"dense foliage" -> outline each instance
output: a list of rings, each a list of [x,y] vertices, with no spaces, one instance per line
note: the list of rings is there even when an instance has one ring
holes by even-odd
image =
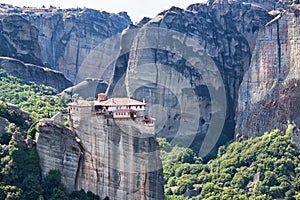
[[[66,113],[67,106],[65,105],[70,101],[70,97],[66,96],[67,97],[62,97],[56,96],[57,92],[56,90],[48,86],[38,85],[34,83],[26,83],[20,79],[12,76],[7,75],[4,70],[0,69],[0,101],[7,102],[18,105],[20,108],[30,112],[32,117],[39,119],[49,117],[55,114],[60,111]]]
[[[42,177],[39,165],[39,158],[34,144],[26,142],[29,137],[34,138],[36,131],[37,119],[44,117],[49,117],[59,111],[65,112],[66,108],[66,104],[70,98],[63,98],[55,96],[56,92],[54,89],[44,86],[39,86],[33,83],[27,84],[17,78],[8,75],[2,70],[0,70],[0,116],[8,120],[10,124],[4,132],[0,132],[0,199],[3,200],[100,200],[99,196],[94,195],[92,192],[76,191],[69,195],[66,194],[62,183],[59,171],[54,170],[49,172],[47,176]],[[23,109],[31,112],[35,119],[29,120],[24,119],[21,113],[7,107],[6,102],[14,103]],[[12,139],[12,135],[20,137],[18,141]]]
[[[159,142],[163,149],[161,154],[163,162],[165,178],[167,182],[165,186],[165,191],[168,199],[173,200],[182,198],[182,196],[190,196],[190,199],[222,199],[226,200],[231,199],[235,199],[239,200],[246,199],[292,199],[300,199],[300,155],[291,139],[291,126],[285,133],[275,130],[260,137],[251,138],[241,142],[235,142],[227,146],[220,147],[217,158],[210,161],[206,164],[197,163],[199,159],[185,163],[178,156],[178,147],[172,148],[164,139],[160,139]],[[253,181],[255,174],[260,177],[258,181]],[[186,149],[182,153],[190,151]],[[187,153],[190,157],[193,153]]]

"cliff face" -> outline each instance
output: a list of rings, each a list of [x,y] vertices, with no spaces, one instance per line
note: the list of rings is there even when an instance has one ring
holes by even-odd
[[[22,8],[1,4],[0,7],[2,11],[0,14],[0,56],[15,58],[25,62],[54,69],[63,72],[64,75],[74,83],[78,83],[82,81],[86,78],[92,78],[103,79],[108,82],[112,75],[114,65],[120,45],[120,32],[132,22],[126,12],[116,14],[98,11],[91,9],[73,9],[59,10],[55,8],[43,9],[32,9]]]
[[[5,56],[0,58],[0,68],[4,68],[9,75],[15,76],[22,79],[26,82],[34,82],[38,84],[42,84],[53,87],[59,91],[61,91],[64,89],[73,85],[71,81],[70,81],[60,72],[42,67],[43,63],[41,57],[41,50],[38,41],[39,34],[39,30],[28,21],[22,17],[18,15],[1,15],[0,18],[2,18],[0,22],[0,56]]]
[[[107,120],[103,119],[99,116],[81,113],[80,115],[74,115],[74,129],[81,140],[81,144],[84,150],[84,158],[80,170],[77,187],[92,191],[104,197],[107,196],[113,199],[150,199],[154,200],[159,199],[163,199],[163,180],[162,165],[159,156],[159,148],[154,136],[140,131],[127,123],[118,123],[113,120]]]
[[[61,72],[74,83],[78,83],[82,81],[86,78],[92,78],[103,79],[108,82],[112,75],[114,65],[120,45],[120,32],[131,23],[130,19],[126,13],[113,14],[105,12],[101,12],[91,9],[87,9],[80,11],[74,9],[61,11],[54,10],[28,14],[26,10],[16,7],[10,7],[15,11],[5,10],[9,7],[4,4],[0,6],[4,12],[0,14],[0,56],[14,58],[23,62],[54,69]],[[24,75],[18,72],[21,69],[19,64],[15,70],[16,65],[11,62],[10,70],[15,72],[11,75],[19,74],[17,77],[22,78],[26,81],[33,81],[37,83],[52,86],[60,91],[73,85],[69,81],[64,78],[62,74],[56,73],[59,77],[55,77],[52,70],[37,70],[43,68],[29,67],[25,67]],[[35,71],[33,74],[31,68]],[[53,74],[50,78],[49,74]],[[35,76],[35,74],[41,77]]]
[[[80,145],[76,142],[75,137],[75,133],[68,129],[62,126],[49,123],[40,123],[38,128],[37,143],[37,149],[40,161],[40,166],[42,170],[42,174],[45,176],[51,170],[56,169],[61,172],[62,183],[63,183],[68,193],[70,193],[76,189],[76,185],[77,175],[82,151]]]
[[[76,83],[83,81],[86,77],[102,79],[109,81],[113,70],[113,65],[112,61],[115,61],[119,48],[119,33],[132,22],[126,13],[113,14],[105,12],[101,12],[90,9],[86,9],[82,11],[72,11],[58,12],[38,14],[22,15],[34,26],[39,30],[38,41],[41,51],[41,58],[45,63],[53,68],[62,72],[71,80]]]
[[[291,123],[295,125],[299,124],[298,108],[300,104],[299,97],[299,73],[300,68],[299,61],[300,59],[299,54],[300,20],[299,16],[300,12],[300,5],[294,4],[286,9],[277,17],[268,23],[265,27],[261,29],[252,58],[249,70],[245,75],[239,94],[239,102],[237,114],[237,132],[247,137],[261,134],[275,127],[277,128],[284,129]]]
[[[107,89],[108,85],[108,83],[102,80],[88,78],[74,86],[68,88],[62,91],[64,92],[60,93],[63,95],[67,94],[71,96],[75,94],[77,94],[81,97],[85,99],[88,98],[98,98],[98,94],[101,93],[105,93]]]
[[[10,57],[18,59],[23,61],[27,63],[30,63],[38,65],[42,65],[40,53],[40,47],[38,43],[38,34],[39,32],[37,28],[32,25],[26,20],[20,16],[14,15],[10,15],[12,16],[7,16],[0,20],[0,56]]]
[[[62,73],[51,69],[38,66],[31,64],[26,64],[19,60],[6,57],[0,57],[0,68],[4,69],[8,74],[19,78],[25,81],[26,82],[34,82],[38,84],[42,84],[47,86],[51,86],[59,91],[63,91],[62,90],[73,85],[71,81],[66,78]]]
[[[150,21],[145,21],[140,25],[133,27],[123,32],[126,52],[122,49],[117,63],[115,72],[109,93],[113,96],[124,93],[131,97],[138,99],[145,97],[148,101],[150,113],[159,119],[157,129],[160,136],[173,137],[177,134],[195,135],[200,136],[200,144],[208,131],[216,121],[221,127],[225,123],[223,131],[228,137],[232,137],[234,130],[235,107],[237,102],[239,86],[245,73],[248,69],[252,51],[254,48],[259,27],[272,18],[264,8],[238,2],[234,3],[216,3],[209,5],[198,4],[192,5],[186,10],[173,7]],[[216,71],[220,71],[220,79],[218,76]],[[213,118],[214,114],[219,119]]]
[[[145,19],[138,25],[129,27],[122,35],[120,56],[117,61],[113,80],[109,89],[109,95],[126,95],[139,99],[146,97],[148,101],[150,113],[158,119],[157,132],[162,137],[172,137],[184,133],[190,137],[189,133],[196,134],[196,138],[200,143],[204,141],[214,123],[223,123],[222,112],[226,114],[223,132],[231,139],[235,131],[246,136],[254,136],[276,128],[285,129],[289,123],[298,124],[297,107],[299,103],[298,98],[299,72],[299,18],[300,10],[299,1],[278,1],[274,0],[266,1],[252,0],[230,1],[210,1],[206,4],[199,4],[191,5],[186,11],[175,7],[165,11],[153,19]],[[219,70],[222,80],[221,87],[216,77],[207,75],[213,72],[214,66]],[[225,90],[227,97],[222,99],[222,86]],[[217,112],[219,119],[212,119]],[[190,115],[184,115],[187,110]]]
[[[111,119],[107,120],[100,116],[92,115],[89,109],[82,111],[80,107],[76,114],[72,118],[72,124],[74,132],[60,126],[48,123],[39,125],[39,133],[37,141],[37,147],[42,171],[44,175],[51,169],[59,169],[62,174],[62,180],[68,191],[83,189],[87,191],[91,191],[103,198],[107,196],[111,199],[138,200],[142,199],[155,200],[164,198],[162,165],[159,156],[159,148],[154,136],[140,131],[127,123],[120,124]]]

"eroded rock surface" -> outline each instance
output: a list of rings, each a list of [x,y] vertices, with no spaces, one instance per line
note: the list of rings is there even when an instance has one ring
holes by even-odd
[[[195,141],[201,143],[212,123],[212,114],[227,115],[223,131],[228,138],[232,138],[235,125],[235,111],[237,103],[239,86],[242,81],[244,74],[248,69],[253,49],[255,48],[258,29],[274,17],[268,13],[266,9],[252,4],[244,4],[240,2],[216,2],[212,4],[197,4],[189,6],[187,11],[174,7],[162,13],[153,19],[144,21],[139,25],[131,27],[123,32],[122,47],[126,49],[121,49],[112,83],[109,90],[109,95],[125,94],[136,99],[146,98],[149,105],[150,113],[159,119],[157,128],[159,136],[172,137],[181,132],[191,132],[198,137]],[[221,95],[222,88],[226,90],[225,102],[220,98],[211,99],[211,92]],[[175,37],[171,36],[167,37],[163,29],[170,30],[176,32]],[[218,69],[221,77],[219,81],[213,74],[214,68]],[[192,121],[192,125],[185,126],[182,131],[182,126],[186,121]],[[151,112],[151,106],[159,106]],[[205,57],[198,54],[204,52]],[[212,109],[212,101],[216,102]],[[194,109],[188,105],[196,105]]]
[[[40,123],[38,128],[37,145],[37,150],[39,157],[40,161],[40,165],[42,173],[45,177],[50,170],[59,170],[61,173],[62,182],[64,185],[68,193],[70,193],[76,189],[76,184],[78,170],[82,152],[81,149],[80,144],[77,143],[75,139],[75,133],[72,131],[60,125],[48,123]]]
[[[120,46],[120,32],[128,26],[132,22],[126,12],[121,12],[116,14],[89,9],[69,9],[63,10],[55,8],[43,9],[22,8],[4,4],[1,4],[0,23],[0,56],[16,58],[26,63],[30,63],[35,65],[44,66],[60,71],[74,83],[78,83],[82,81],[86,78],[92,78],[103,79],[108,82],[112,75],[113,67],[117,57]]]
[[[71,80],[75,83],[78,83],[82,81],[86,78],[94,78],[103,79],[108,82],[113,72],[113,65],[115,62],[120,45],[119,43],[120,37],[119,33],[132,22],[126,12],[115,14],[89,9],[85,9],[81,11],[70,11],[49,13],[25,15],[23,16],[31,22],[39,31],[38,40],[41,50],[41,58],[45,63],[53,68],[62,72]]]
[[[9,121],[7,119],[0,116],[0,132],[5,132],[7,127],[8,127],[9,123]]]
[[[16,15],[9,15],[0,20],[0,56],[12,57],[24,61],[22,62],[30,63],[38,65],[44,65],[41,59],[40,48],[38,41],[38,36],[39,32],[38,29],[29,22],[20,16]]]
[[[4,69],[8,74],[19,78],[25,81],[26,82],[34,82],[37,84],[41,84],[52,87],[60,91],[73,85],[71,81],[64,76],[61,72],[51,69],[31,64],[27,64],[19,60],[11,58],[5,57],[0,57],[0,68]]]
[[[299,16],[300,10],[300,5],[294,4],[281,12],[281,14],[273,20],[268,23],[259,33],[256,46],[252,58],[249,70],[245,75],[239,94],[239,101],[237,117],[237,132],[248,137],[259,135],[274,128],[286,129],[288,124],[298,125],[300,123],[298,114],[299,102],[299,74],[300,70],[299,61],[299,54],[300,20]]]
[[[96,79],[88,78],[81,82],[76,85],[66,89],[60,94],[64,95],[67,94],[71,96],[75,95],[73,94],[77,94],[81,97],[86,99],[87,98],[98,98],[98,94],[101,93],[105,93],[107,89],[108,85],[108,83],[102,80]]]
[[[104,119],[103,116],[95,115],[90,112],[82,112],[80,107],[76,114],[72,118],[71,127],[73,127],[73,131],[62,126],[51,123],[41,123],[38,129],[37,148],[40,159],[40,163],[43,175],[52,169],[58,169],[62,174],[62,180],[68,192],[83,189],[86,191],[91,191],[99,196],[103,199],[107,196],[113,200],[138,200],[142,199],[153,200],[164,199],[162,164],[159,155],[159,147],[154,135],[145,133],[127,123],[117,124],[113,119]]]

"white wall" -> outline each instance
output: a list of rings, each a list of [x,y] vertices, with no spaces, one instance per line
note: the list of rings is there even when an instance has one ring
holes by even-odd
[[[108,107],[108,110],[107,111],[123,110],[133,109],[134,110],[141,111],[145,110],[145,106],[140,106],[142,107],[138,106],[130,106],[130,109],[129,106],[111,106],[113,107]]]

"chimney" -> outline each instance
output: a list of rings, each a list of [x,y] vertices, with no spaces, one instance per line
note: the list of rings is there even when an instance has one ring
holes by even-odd
[[[145,98],[143,98],[143,103],[146,103]]]
[[[106,94],[104,93],[99,93],[98,96],[98,100],[99,102],[107,100],[106,99]]]

